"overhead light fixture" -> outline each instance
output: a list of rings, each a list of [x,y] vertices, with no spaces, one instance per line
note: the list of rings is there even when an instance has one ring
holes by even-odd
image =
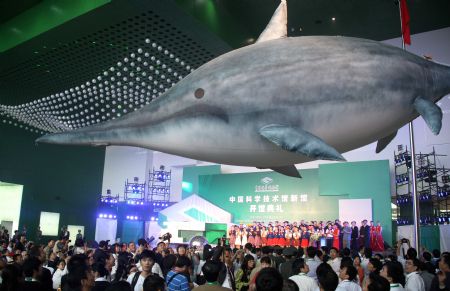
[[[337,19],[334,17],[332,17],[331,20],[334,21]]]

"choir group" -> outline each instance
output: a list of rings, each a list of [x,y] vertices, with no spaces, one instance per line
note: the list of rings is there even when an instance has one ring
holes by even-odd
[[[368,225],[367,220],[363,220],[358,228],[356,221],[349,222],[336,220],[334,222],[312,221],[308,223],[302,220],[299,223],[286,221],[282,222],[269,222],[267,225],[262,222],[254,222],[251,224],[246,224],[232,225],[228,232],[228,236],[230,247],[239,249],[249,242],[257,248],[264,246],[296,247],[306,248],[310,246],[319,247],[327,246],[329,248],[334,247],[338,249],[347,248],[354,250],[358,250],[359,246],[369,247],[374,251],[384,251],[384,243],[382,235],[382,228],[379,221],[375,225],[372,220]]]

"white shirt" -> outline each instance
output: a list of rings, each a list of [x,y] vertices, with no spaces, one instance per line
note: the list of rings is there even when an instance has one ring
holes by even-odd
[[[339,275],[340,269],[341,259],[337,257],[334,259],[330,260],[327,262],[332,268],[335,273]]]
[[[348,280],[343,280],[338,286],[336,289],[336,291],[362,291],[361,287],[356,283]]]
[[[369,259],[368,259],[364,257],[362,257],[361,260],[361,267],[362,267],[364,271],[365,276],[366,278],[369,274],[370,273],[368,269]]]
[[[298,285],[299,289],[299,291],[316,291],[318,286],[314,279],[308,276],[304,273],[300,273],[297,275],[295,275],[288,278],[292,280]]]
[[[133,291],[142,291],[143,289],[143,284],[146,277],[140,275],[138,279],[134,289]],[[128,276],[127,281],[131,286],[134,277],[135,275],[135,273],[132,273]]]
[[[405,290],[408,291],[425,291],[425,285],[423,280],[419,274],[417,273],[419,272],[412,272],[406,275],[406,279]]]
[[[151,271],[152,273],[157,274],[162,278],[164,279],[164,276],[161,268],[158,263],[155,262],[153,266]],[[139,261],[136,265],[138,269],[138,270],[142,272],[142,266],[141,266]]]
[[[61,284],[61,280],[62,276],[66,274],[67,273],[66,269],[62,270],[61,270],[58,268],[53,275],[52,279],[53,283],[53,289],[57,289],[59,288]]]
[[[394,284],[390,284],[390,291],[403,291],[405,290],[401,284],[397,283],[392,283]]]
[[[314,279],[317,279],[317,276],[316,271],[317,267],[322,263],[320,262],[319,262],[314,259],[310,258],[309,257],[306,261],[306,265],[307,264],[309,268],[309,272],[306,274],[310,277]]]

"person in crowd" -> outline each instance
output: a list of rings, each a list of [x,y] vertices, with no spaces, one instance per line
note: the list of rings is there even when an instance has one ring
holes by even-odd
[[[99,262],[96,262],[92,267],[92,271],[93,269],[95,279],[94,284],[94,288],[93,286],[92,291],[104,291],[110,284],[110,283],[107,277],[108,277],[108,272],[103,263]]]
[[[419,271],[419,267],[420,261],[416,258],[408,258],[406,261],[405,266],[405,270],[407,274],[406,277],[405,290],[408,291],[425,291],[425,285],[423,280],[419,274],[418,271]]]
[[[256,278],[255,284],[256,290],[257,291],[279,291],[283,289],[283,279],[281,275],[275,268],[269,267],[261,270]]]
[[[424,262],[420,261],[419,260],[418,272],[424,283],[426,291],[430,291],[431,289],[432,282],[435,276],[435,275],[431,273],[426,270],[426,265]]]
[[[380,260],[374,257],[373,257],[369,259],[369,264],[368,262],[367,268],[369,273],[373,273],[373,272],[379,275],[383,265]]]
[[[351,264],[347,264],[347,266],[341,266],[340,270],[339,277],[341,281],[336,289],[336,291],[360,291],[362,290],[358,283],[356,283],[357,279],[357,271],[355,267]]]
[[[355,256],[353,260],[353,264],[356,269],[358,273],[358,275],[359,285],[362,286],[365,276],[364,270],[361,265],[361,259],[359,255]]]
[[[338,277],[332,268],[330,267],[327,268],[321,265],[324,265],[322,264],[318,266],[317,271],[317,275],[319,286],[320,291],[335,291],[338,285],[339,281]]]
[[[193,289],[194,285],[190,281],[190,276],[189,272],[191,265],[191,261],[188,257],[184,255],[180,255],[177,259],[173,268],[173,269],[168,272],[166,277],[167,291],[173,291],[177,290],[186,291]]]
[[[359,236],[358,235],[358,228],[356,225],[356,221],[352,221],[351,224],[351,245],[350,247],[353,252],[355,252],[357,251],[359,246],[358,243]]]
[[[448,255],[442,255],[441,259],[438,262],[439,271],[436,276],[433,280],[432,282],[431,289],[432,291],[445,290],[450,290],[450,255],[446,254]]]
[[[142,290],[142,288],[145,278],[151,275],[152,275],[152,270],[153,266],[155,263],[155,253],[149,250],[145,250],[141,252],[140,257],[140,265],[142,269],[142,271],[138,271],[129,275],[127,279],[127,281],[131,286],[133,291],[138,291]]]
[[[111,285],[107,287],[105,291],[132,291],[131,285],[126,281],[118,281],[111,283]]]
[[[363,289],[365,291],[389,291],[390,289],[390,285],[387,279],[386,279],[379,275],[375,273],[371,273],[368,279],[366,284]]]
[[[294,275],[288,278],[295,282],[298,286],[300,291],[314,291],[318,288],[316,281],[312,278],[307,275],[310,270],[307,264],[303,258],[298,258],[293,261],[292,268],[292,272],[296,275]]]
[[[194,288],[194,290],[203,291],[209,290],[212,291],[228,291],[231,289],[223,287],[222,287],[218,280],[220,272],[221,272],[222,266],[221,262],[214,260],[209,260],[203,265],[202,270],[202,272],[205,278],[206,282],[206,284]]]
[[[61,287],[61,279],[63,275],[67,274],[66,264],[65,260],[60,260],[54,273],[52,279],[53,285],[53,289],[57,289]]]
[[[248,290],[250,281],[250,274],[252,270],[255,266],[255,260],[253,256],[249,254],[246,254],[244,258],[243,262],[240,269],[237,272],[235,277],[236,283],[236,290],[239,291],[244,291]]]
[[[306,264],[308,265],[309,271],[307,274],[307,275],[315,280],[317,279],[316,270],[317,268],[320,263],[320,261],[316,259],[316,256],[317,252],[316,248],[311,246],[312,247],[308,247],[306,251]]]
[[[284,280],[285,280],[289,278],[296,273],[294,272],[293,271],[293,262],[294,262],[297,251],[298,250],[294,247],[283,248],[283,255],[285,259],[285,262],[281,263],[280,267],[279,265],[279,270]]]
[[[401,264],[401,263],[394,261],[395,262],[389,261],[384,264],[380,273],[380,275],[389,281],[391,291],[402,291],[404,290],[403,286],[405,285],[405,277],[403,272],[403,268]]]
[[[164,279],[159,276],[155,275],[150,275],[146,277],[143,284],[143,291],[165,291],[166,286],[165,281]]]
[[[254,259],[255,263],[257,260],[257,256],[254,252],[254,249],[252,244],[250,243],[246,243],[244,246],[244,251],[245,255],[252,255]]]
[[[328,262],[328,264],[332,267],[333,271],[337,274],[339,274],[340,270],[341,258],[338,257],[339,252],[337,248],[332,247],[330,250],[330,259]]]

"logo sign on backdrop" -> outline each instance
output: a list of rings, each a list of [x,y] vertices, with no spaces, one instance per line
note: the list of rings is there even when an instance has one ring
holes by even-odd
[[[254,186],[254,193],[231,195],[228,196],[228,202],[231,206],[236,204],[241,205],[245,205],[248,213],[250,214],[259,213],[284,213],[285,206],[289,204],[291,206],[300,203],[304,203],[308,201],[308,195],[301,193],[280,193],[280,186],[273,181],[275,180],[269,177],[265,177],[259,181],[263,184]]]

